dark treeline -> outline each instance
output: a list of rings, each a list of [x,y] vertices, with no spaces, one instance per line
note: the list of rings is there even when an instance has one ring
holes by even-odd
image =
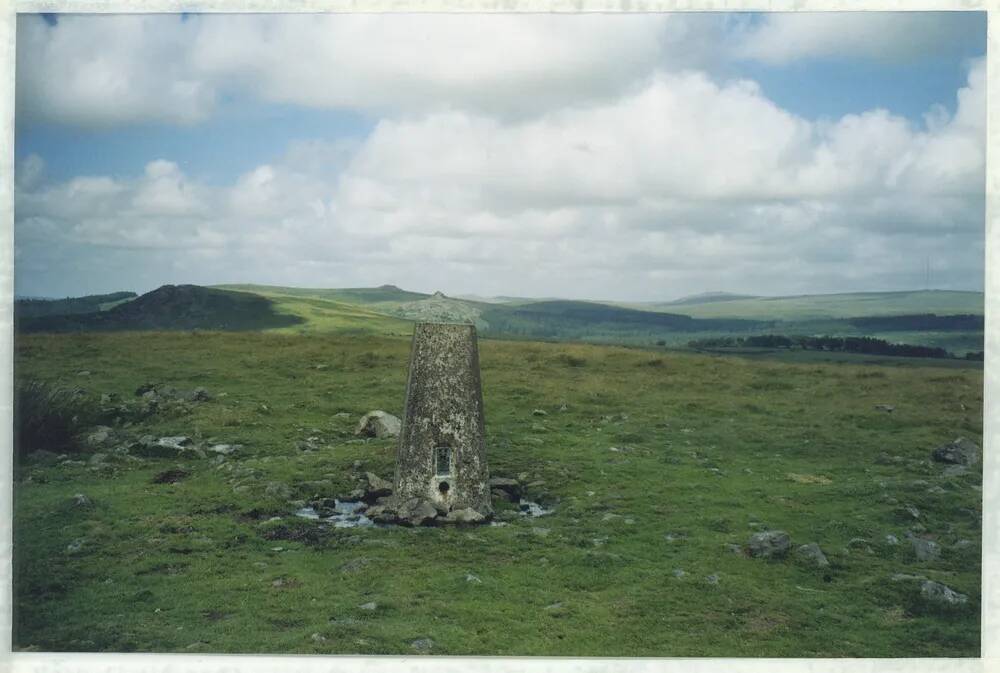
[[[688,345],[693,348],[732,348],[736,347],[801,349],[822,351],[859,353],[875,355],[938,358],[948,358],[954,356],[943,348],[904,344],[895,344],[871,337],[791,336],[769,334],[746,337],[715,337],[689,341]]]
[[[879,316],[851,318],[847,321],[858,328],[869,331],[975,331],[984,329],[984,315],[970,314],[948,315],[941,316],[932,314],[912,314],[914,315]]]
[[[108,294],[84,296],[80,297],[60,299],[19,299],[14,301],[14,309],[15,315],[21,318],[27,318],[56,315],[72,315],[90,313],[100,311],[102,305],[133,298],[137,296],[135,292],[117,292]]]

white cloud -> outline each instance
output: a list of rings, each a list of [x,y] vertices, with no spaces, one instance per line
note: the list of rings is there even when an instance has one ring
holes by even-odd
[[[194,35],[177,17],[135,14],[103,16],[61,15],[57,26],[50,26],[37,15],[19,15],[17,22],[17,59],[16,78],[17,112],[19,120],[44,121],[91,126],[106,126],[137,121],[153,121],[187,124],[205,120],[215,106],[216,88],[197,74],[187,58]]]
[[[49,248],[128,250],[128,255],[112,255],[122,278],[156,278],[155,283],[239,280],[329,286],[394,283],[425,290],[655,299],[713,288],[776,292],[899,287],[920,281],[924,256],[932,256],[940,283],[968,287],[981,285],[985,111],[981,62],[974,65],[954,116],[922,129],[881,109],[814,124],[779,108],[749,82],[716,83],[697,73],[660,74],[624,98],[506,123],[475,113],[449,111],[403,120],[383,120],[361,144],[296,143],[282,159],[247,172],[228,186],[212,187],[193,181],[170,161],[154,160],[134,180],[85,175],[54,185],[34,177],[17,189],[17,243],[21,257],[47,258]],[[41,168],[32,158],[18,172],[27,176]]]
[[[346,109],[393,116],[457,110],[507,119],[539,114],[556,108],[595,106],[643,88],[655,73],[720,68],[729,60],[750,59],[776,65],[823,56],[896,60],[934,56],[953,50],[984,24],[977,13],[896,12],[834,12],[826,13],[771,13],[751,22],[745,15],[679,14],[581,15],[443,14],[389,15],[367,14],[191,15],[183,22],[177,15],[61,15],[53,27],[36,15],[18,16],[17,81],[19,118],[96,127],[147,121],[188,124],[207,120],[221,100],[229,96],[318,108]]]
[[[390,112],[461,108],[514,116],[567,104],[585,104],[620,94],[661,66],[689,61],[680,48],[668,49],[668,40],[693,40],[703,20],[674,15],[384,15],[346,14],[228,15],[193,15],[183,22],[176,16],[138,15],[101,16],[61,15],[55,27],[32,15],[19,16],[17,85],[19,112],[24,118],[94,126],[139,121],[190,123],[205,120],[223,95],[252,96],[265,101],[314,107]]]
[[[780,12],[766,14],[755,24],[744,23],[736,33],[733,52],[736,57],[751,59],[771,64],[785,64],[801,59],[833,56],[851,58],[872,58],[887,61],[904,61],[919,57],[926,58],[954,49],[969,39],[970,31],[986,27],[980,14],[973,12],[873,12],[869,11],[839,12]]]

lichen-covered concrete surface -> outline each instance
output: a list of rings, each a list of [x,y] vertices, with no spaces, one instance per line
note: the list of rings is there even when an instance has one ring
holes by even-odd
[[[398,502],[415,497],[428,500],[447,511],[470,508],[485,515],[492,513],[485,448],[484,415],[476,331],[473,325],[420,323],[414,328],[405,410],[397,453],[394,495]],[[438,456],[442,448],[447,449],[447,465],[438,466]]]

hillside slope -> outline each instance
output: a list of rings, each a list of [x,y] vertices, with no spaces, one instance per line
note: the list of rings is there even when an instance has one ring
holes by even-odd
[[[751,298],[683,303],[683,313],[698,318],[735,318],[755,320],[813,320],[827,318],[848,318],[924,314],[948,315],[965,314],[984,314],[984,294],[979,292],[923,290],[907,292],[881,292]],[[677,311],[677,305],[672,303],[623,303],[619,305],[650,311]]]
[[[276,312],[272,301],[264,297],[247,293],[231,292],[192,285],[166,285],[106,311],[66,315],[51,315],[19,320],[17,326],[20,332],[51,332],[194,329],[217,330],[255,330],[289,326],[304,322],[301,317]]]
[[[303,288],[249,284],[224,284],[212,286],[213,288],[254,293],[264,296],[276,295],[292,297],[320,299],[355,304],[370,304],[408,302],[429,298],[428,294],[404,290],[394,285],[386,285],[370,288]]]

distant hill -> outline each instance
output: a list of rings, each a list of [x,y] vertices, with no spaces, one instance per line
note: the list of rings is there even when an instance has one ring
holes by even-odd
[[[104,310],[123,302],[134,298],[138,295],[134,292],[123,291],[108,294],[90,295],[80,297],[59,299],[17,299],[14,303],[14,313],[20,319],[54,315],[68,315],[89,313]]]
[[[302,288],[249,284],[224,284],[212,286],[217,289],[231,290],[256,293],[263,295],[277,295],[330,300],[358,304],[374,304],[392,302],[409,302],[427,298],[432,295],[404,290],[394,285],[384,285],[372,288],[346,288],[340,289]]]
[[[758,297],[755,295],[746,295],[723,292],[706,292],[680,298],[669,302],[665,302],[664,305],[673,305],[671,306],[694,304],[702,304],[723,301],[730,301],[744,299],[753,299]]]
[[[414,321],[426,321],[452,323],[465,323],[474,324],[480,329],[487,328],[487,324],[481,317],[483,309],[491,305],[469,300],[449,297],[437,291],[434,295],[414,301],[397,304],[392,307],[385,307],[384,311],[390,315]]]
[[[698,319],[685,315],[639,310],[599,303],[567,300],[537,302],[518,306],[488,305],[480,315],[489,325],[489,333],[550,338],[585,338],[627,336],[631,338],[638,334],[653,335],[680,332],[701,332],[732,331],[740,333],[767,326],[757,321],[722,319]]]
[[[63,315],[49,315],[17,320],[17,330],[24,332],[39,332],[205,329],[210,330],[253,330],[294,325],[304,321],[300,317],[275,313],[272,300],[257,295],[227,291],[191,285],[166,285],[105,311]]]
[[[984,311],[984,295],[980,292],[922,290],[918,291],[826,294],[701,301],[685,301],[683,313],[699,318],[736,318],[754,320],[779,320],[788,321],[926,314],[946,315],[975,314],[982,315]],[[650,311],[675,311],[678,304],[671,302],[645,304],[623,303],[618,305]]]

